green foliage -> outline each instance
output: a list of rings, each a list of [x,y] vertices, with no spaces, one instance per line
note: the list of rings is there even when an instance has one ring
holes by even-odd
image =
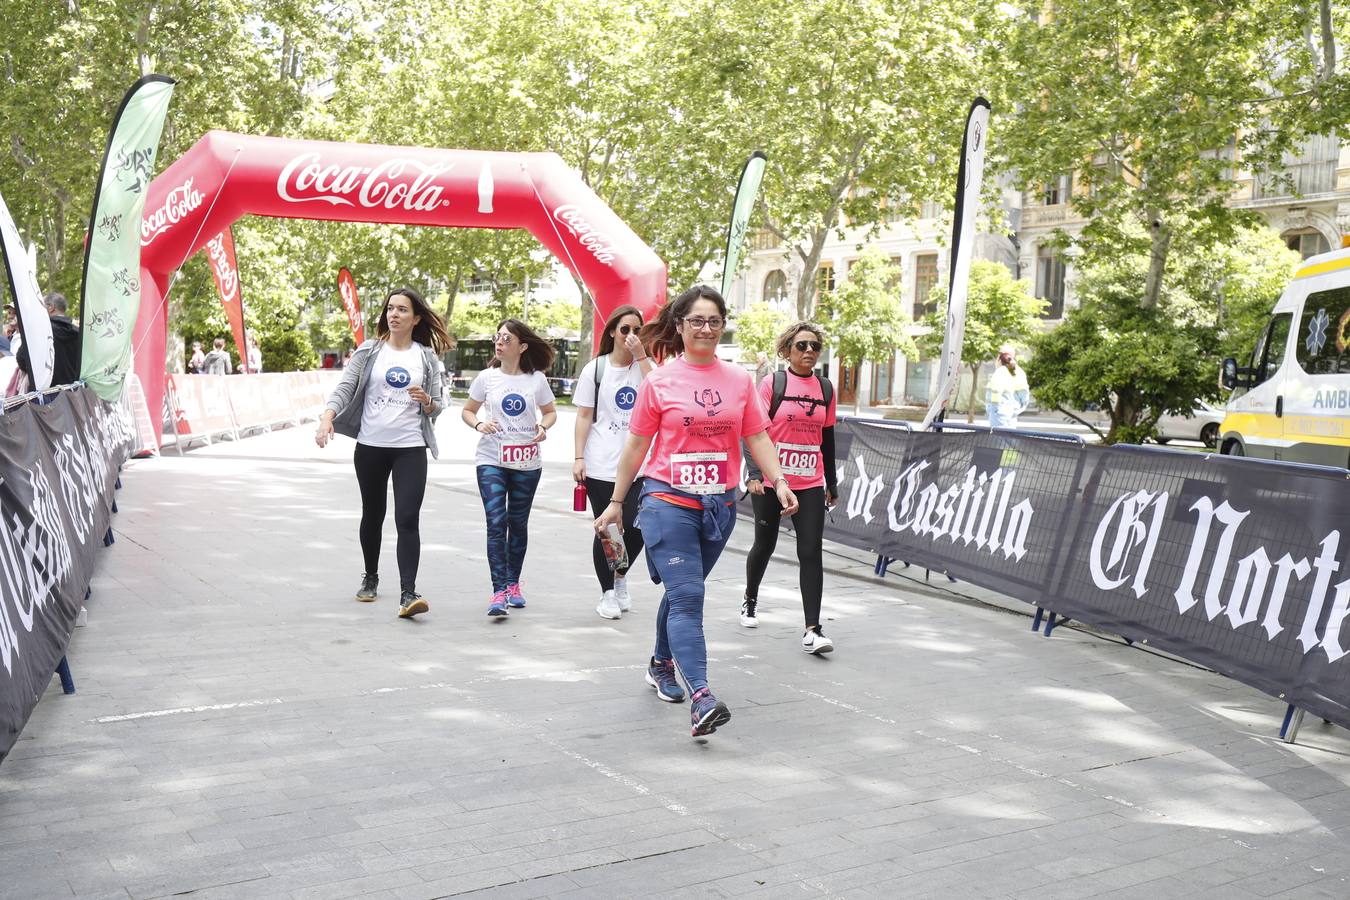
[[[457,302],[449,329],[457,337],[495,334],[499,322],[505,318],[525,318],[523,294],[515,293],[510,295],[500,304],[477,297],[472,299],[462,298]],[[581,310],[576,304],[560,300],[549,302],[530,302],[527,323],[541,334],[576,336],[580,325]]]
[[[1069,312],[1059,327],[1032,340],[1034,355],[1026,370],[1031,388],[1040,404],[1069,411],[1095,404],[1109,412],[1111,424],[1103,438],[1108,442],[1137,442],[1151,436],[1160,414],[1189,412],[1195,400],[1216,397],[1218,361],[1225,355],[1242,355],[1242,346],[1249,352],[1251,337],[1287,282],[1297,256],[1266,230],[1238,230],[1232,241],[1208,252],[1186,241],[1180,241],[1174,266],[1162,287],[1160,306],[1147,308],[1138,303],[1149,269],[1148,253],[1125,251],[1079,270],[1076,288],[1082,306]],[[1220,296],[1226,313],[1224,329],[1217,327]]]
[[[741,350],[742,359],[748,362],[755,361],[757,353],[764,352],[772,359],[775,354],[775,340],[790,323],[791,319],[788,314],[764,302],[757,302],[736,315],[734,339]]]
[[[850,265],[846,281],[832,292],[822,295],[819,302],[819,320],[826,329],[843,365],[852,366],[871,360],[887,360],[898,351],[911,359],[917,356],[917,348],[906,330],[911,321],[902,310],[894,285],[898,278],[898,270],[879,249],[871,247]]]
[[[973,260],[971,265],[961,362],[972,367],[993,359],[1003,344],[1025,346],[1035,330],[1046,302],[1033,296],[1030,283],[1026,280],[1016,281],[1006,266],[989,260]],[[945,330],[946,282],[942,281],[933,288],[932,299],[941,301],[936,311],[924,317],[921,324],[929,330],[918,339],[919,348],[926,356],[935,357],[940,354]]]
[[[1004,74],[995,108],[1005,113],[991,127],[998,163],[1017,171],[1030,188],[1070,172],[1074,175],[1073,210],[1090,220],[1076,242],[1089,266],[1097,254],[1150,252],[1151,267],[1135,301],[1151,307],[1159,301],[1171,254],[1184,233],[1188,242],[1205,248],[1228,243],[1241,224],[1257,221],[1255,212],[1231,208],[1235,168],[1258,172],[1276,168],[1302,137],[1344,126],[1348,78],[1324,64],[1318,3],[1259,0],[1238,4],[1222,0],[1164,3],[1153,0],[1056,0],[1043,16],[1016,14],[998,19],[985,49]],[[1335,26],[1343,43],[1348,20],[1340,6]]]

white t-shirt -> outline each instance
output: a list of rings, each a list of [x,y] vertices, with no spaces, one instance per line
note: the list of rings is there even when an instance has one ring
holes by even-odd
[[[595,423],[590,430],[583,453],[586,476],[612,482],[616,477],[619,458],[629,432],[629,422],[643,376],[640,365],[636,362],[624,367],[616,367],[611,360],[607,360],[597,395],[595,380],[596,359],[592,359],[581,372],[574,390],[573,401],[576,406],[596,409]]]
[[[371,369],[366,391],[358,442],[375,447],[413,447],[426,446],[421,429],[419,406],[409,394],[409,388],[425,384],[424,348],[415,341],[409,349],[398,351],[384,344],[375,357],[367,362]]]
[[[478,416],[480,420],[496,422],[501,433],[482,435],[477,446],[476,463],[525,470],[534,470],[542,466],[537,444],[530,444],[541,416],[540,407],[553,403],[555,398],[542,371],[507,375],[498,367],[482,370],[469,387],[469,398],[483,404]]]

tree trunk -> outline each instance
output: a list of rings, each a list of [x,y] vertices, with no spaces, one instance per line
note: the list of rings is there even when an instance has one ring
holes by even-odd
[[[979,370],[978,365],[971,364],[969,368],[972,375],[972,383],[969,396],[967,412],[967,424],[973,424],[974,415],[977,399],[978,374]]]
[[[1149,214],[1149,224],[1151,235],[1150,260],[1144,295],[1140,304],[1147,309],[1153,309],[1158,305],[1172,237],[1172,229],[1164,221],[1160,212],[1152,209]]]
[[[463,273],[462,267],[457,267],[455,270],[447,292],[447,299],[444,317],[444,323],[448,330],[454,311],[458,292],[462,283]]]
[[[798,245],[797,252],[803,263],[803,272],[797,286],[796,306],[799,319],[805,321],[810,320],[816,294],[817,273],[828,229],[818,229],[812,234],[811,246],[809,252],[803,253]]]
[[[578,350],[573,369],[573,377],[578,377],[582,369],[592,357],[592,352],[594,328],[594,304],[589,291],[583,288],[582,295],[580,334]]]

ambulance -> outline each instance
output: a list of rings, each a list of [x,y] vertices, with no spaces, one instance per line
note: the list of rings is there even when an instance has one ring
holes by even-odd
[[[1305,259],[1275,306],[1244,367],[1231,357],[1222,362],[1220,385],[1232,391],[1220,429],[1218,444],[1220,453],[1350,468],[1350,247]]]

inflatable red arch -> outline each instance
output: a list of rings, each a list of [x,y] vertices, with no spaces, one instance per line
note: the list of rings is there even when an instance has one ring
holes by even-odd
[[[580,279],[594,297],[597,322],[621,305],[632,304],[648,315],[664,302],[667,284],[664,262],[555,154],[452,150],[295,140],[212,131],[156,178],[149,187],[142,226],[141,304],[134,334],[135,366],[151,410],[159,410],[164,391],[166,330],[164,295],[173,272],[210,239],[243,215],[458,227],[527,229]]]

